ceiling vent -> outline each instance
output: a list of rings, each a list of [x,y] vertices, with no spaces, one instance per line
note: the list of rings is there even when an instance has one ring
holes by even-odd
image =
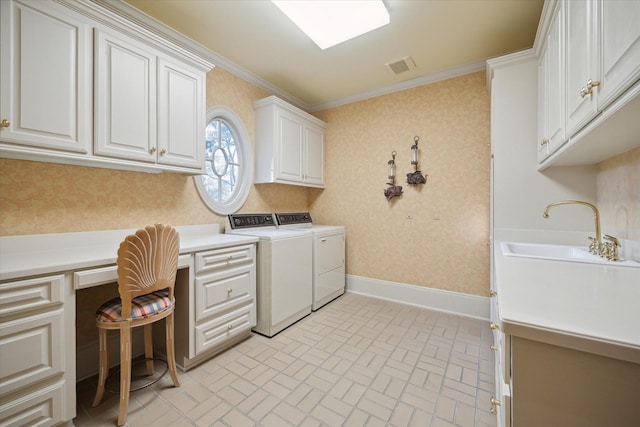
[[[414,61],[410,56],[408,56],[396,61],[387,63],[385,64],[392,73],[397,75],[410,70],[415,69],[416,65]]]

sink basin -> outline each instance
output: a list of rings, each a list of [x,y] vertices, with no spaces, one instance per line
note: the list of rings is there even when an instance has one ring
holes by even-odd
[[[631,260],[617,261],[611,261],[596,255],[590,253],[586,247],[546,244],[502,242],[501,247],[503,255],[509,257],[520,257],[562,261],[589,263],[634,267],[640,267],[640,263]]]

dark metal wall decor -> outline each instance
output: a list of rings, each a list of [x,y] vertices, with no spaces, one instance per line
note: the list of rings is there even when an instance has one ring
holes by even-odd
[[[392,151],[392,159],[388,161],[389,169],[389,174],[388,178],[391,181],[387,183],[388,187],[384,190],[384,194],[389,202],[393,197],[401,197],[403,193],[402,186],[395,185],[395,158],[397,154],[396,151]]]
[[[414,172],[407,173],[407,184],[412,185],[425,184],[427,175],[425,174],[424,176],[418,168],[418,145],[419,137],[415,135],[414,139],[414,143],[411,147],[412,153],[412,159],[411,163],[414,167]]]

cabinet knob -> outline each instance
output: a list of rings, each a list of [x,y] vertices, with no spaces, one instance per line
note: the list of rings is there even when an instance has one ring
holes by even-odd
[[[490,348],[492,351],[497,351],[498,349],[499,348],[493,345],[491,345]]]
[[[490,413],[494,415],[498,414],[497,413],[497,411],[493,405],[490,410]]]
[[[549,143],[549,140],[545,138],[546,139],[542,139],[541,144],[540,142],[541,146],[543,146]]]
[[[156,151],[156,147],[151,147],[149,150],[150,154],[154,154]]]
[[[497,400],[496,398],[492,396],[490,400],[491,405],[495,406],[499,406],[501,405],[501,401]]]
[[[3,127],[9,127],[10,125],[10,121],[6,119],[3,119],[1,123],[0,122],[2,128]]]
[[[228,295],[229,294],[233,292],[233,289],[232,288],[228,288],[227,291]]]
[[[233,329],[233,325],[231,324],[230,323],[227,327],[227,328],[229,331]]]
[[[166,149],[161,149],[160,154],[162,156],[164,156],[166,153]]]
[[[498,325],[494,323],[490,323],[490,329],[493,330],[498,330],[500,329]]]
[[[497,296],[497,292],[493,290],[490,290],[490,297],[495,297]]]

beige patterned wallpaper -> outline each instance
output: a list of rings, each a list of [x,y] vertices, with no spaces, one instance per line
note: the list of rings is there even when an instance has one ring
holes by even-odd
[[[473,74],[332,109],[316,114],[329,123],[326,136],[326,190],[292,186],[264,184],[254,186],[241,212],[264,212],[310,210],[317,222],[347,225],[347,270],[349,274],[479,295],[487,295],[489,255],[487,246],[489,225],[489,99],[483,72]],[[224,224],[224,218],[210,212],[200,200],[191,177],[166,173],[158,175],[4,159],[0,159],[0,234],[5,235],[134,228],[153,222],[164,222],[176,225],[211,223]],[[254,118],[252,102],[270,94],[218,68],[207,75],[207,106],[225,104],[242,117],[253,142],[254,138]],[[428,176],[427,185],[412,189],[403,182],[405,174],[411,171],[410,147],[416,135],[420,137],[420,166]],[[387,163],[393,150],[397,150],[398,184],[405,187],[404,197],[388,202],[383,195],[388,173]],[[440,220],[433,220],[434,212],[439,212]]]
[[[311,211],[316,222],[345,224],[347,232],[347,269],[349,274],[478,295],[488,295],[489,281],[489,252],[490,130],[490,102],[484,72],[480,72],[327,110],[316,114],[329,124],[326,133],[326,190],[311,193]],[[419,136],[419,162],[422,172],[428,174],[427,184],[417,187],[406,185],[406,174],[412,171],[410,150],[414,136]],[[404,196],[387,201],[383,194],[387,182],[388,162],[394,149],[397,153],[397,185],[403,185]]]
[[[602,219],[602,227],[603,233],[610,234],[619,238],[633,240],[640,243],[640,147],[602,162],[598,165],[598,169],[596,181],[597,185],[597,200]]]
[[[11,235],[135,228],[154,222],[161,222],[177,225],[215,223],[224,224],[224,218],[213,213],[203,204],[198,194],[192,177],[174,173],[152,174],[4,159],[0,159],[0,235]],[[223,104],[234,110],[242,119],[253,142],[254,138],[254,124],[253,101],[266,97],[268,93],[217,67],[207,75],[207,106]],[[307,189],[289,186],[262,185],[254,187],[242,212],[266,212],[289,209],[304,210],[308,207]]]

